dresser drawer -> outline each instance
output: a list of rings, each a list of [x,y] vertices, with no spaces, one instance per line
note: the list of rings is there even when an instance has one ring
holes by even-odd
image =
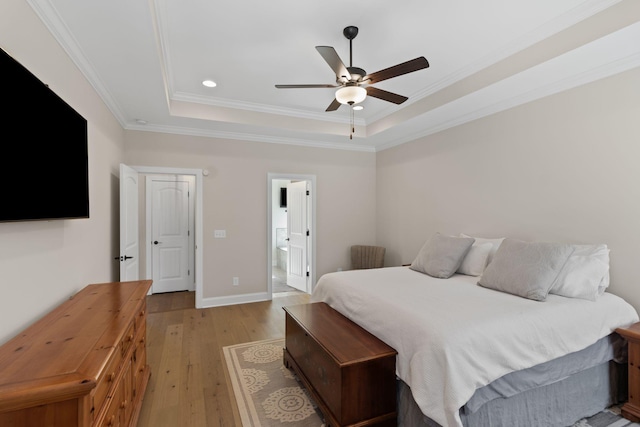
[[[136,335],[135,330],[135,322],[131,322],[124,335],[121,342],[121,350],[123,358],[127,353],[131,347],[134,341]]]
[[[92,411],[95,417],[99,415],[97,412],[103,407],[109,391],[115,382],[123,359],[121,348],[121,342],[115,350],[112,357],[102,375],[98,380],[96,387],[94,391],[93,400]]]
[[[145,324],[146,314],[146,300],[143,300],[141,305],[135,318],[135,330],[137,331],[140,329],[141,325]]]
[[[119,388],[121,389],[120,402],[120,421],[123,426],[131,417],[133,406],[133,385],[132,366],[132,362],[130,359],[125,365],[123,379]]]
[[[96,427],[118,427],[120,424],[120,418],[121,404],[123,397],[123,390],[119,387],[114,390],[112,394],[109,398],[107,402],[108,405],[105,412],[103,417],[97,421]]]
[[[133,361],[133,373],[132,371],[134,390],[133,389],[134,397],[137,396],[142,387],[143,382],[145,379],[145,370],[147,365],[146,360],[146,328],[143,324],[143,329],[138,336],[137,344],[133,354],[132,363]]]

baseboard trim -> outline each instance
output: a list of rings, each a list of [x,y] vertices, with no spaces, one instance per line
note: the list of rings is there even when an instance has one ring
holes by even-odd
[[[203,298],[202,302],[203,304],[201,308],[207,308],[240,304],[256,302],[267,301],[272,299],[270,294],[266,292],[260,292],[262,293],[257,293],[237,295],[221,297]]]

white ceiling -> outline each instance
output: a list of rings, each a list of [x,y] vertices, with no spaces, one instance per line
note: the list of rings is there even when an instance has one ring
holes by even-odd
[[[640,65],[640,24],[625,13],[638,0],[416,0],[320,1],[138,0],[83,1],[73,0],[29,0],[31,5],[93,85],[124,128],[255,141],[374,151],[397,145],[473,119]],[[275,89],[275,84],[334,84],[335,74],[314,47],[318,45],[333,46],[345,64],[349,66],[349,42],[342,34],[343,27],[355,24],[360,32],[353,42],[353,64],[371,73],[423,55],[431,63],[429,68],[377,83],[375,87],[410,97],[400,106],[371,97],[364,100],[364,110],[355,112],[356,131],[353,140],[349,139],[350,108],[342,106],[335,112],[324,112],[334,97],[334,89]],[[219,86],[209,89],[200,83],[205,79],[215,80]]]

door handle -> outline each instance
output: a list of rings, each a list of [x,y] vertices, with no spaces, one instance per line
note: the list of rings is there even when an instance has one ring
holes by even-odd
[[[154,241],[153,242],[154,245],[159,245],[157,244],[162,243],[156,240]]]
[[[124,258],[125,262],[127,259],[131,259],[134,257],[130,256],[126,256],[125,254]]]

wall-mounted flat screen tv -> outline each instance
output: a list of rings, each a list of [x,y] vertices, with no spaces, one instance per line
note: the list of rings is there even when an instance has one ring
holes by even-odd
[[[3,160],[0,166],[3,188],[0,192],[0,222],[89,218],[89,195],[87,121],[46,85],[5,51],[0,48],[0,68],[4,87],[0,94],[4,107],[0,117]]]
[[[281,188],[280,189],[280,207],[282,208],[286,208],[287,206],[287,188],[285,187]]]

